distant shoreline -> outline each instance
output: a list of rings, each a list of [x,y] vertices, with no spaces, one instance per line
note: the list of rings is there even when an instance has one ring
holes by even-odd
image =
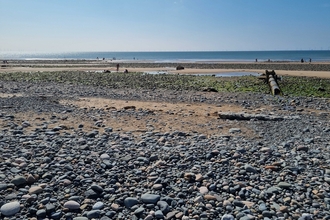
[[[256,58],[260,62],[267,62],[268,60],[274,62],[298,62],[302,59],[308,62],[310,58],[314,62],[330,62],[330,50],[276,50],[272,51],[159,51],[125,52],[10,52],[0,51],[0,60],[48,60],[78,60],[91,61],[100,60],[122,62],[170,62],[201,62],[205,63],[222,62],[255,62]]]

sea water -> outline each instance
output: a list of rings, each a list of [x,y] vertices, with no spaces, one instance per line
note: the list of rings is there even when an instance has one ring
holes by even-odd
[[[257,58],[258,62],[267,61],[299,61],[303,59],[308,62],[309,60],[321,62],[330,61],[330,50],[300,50],[298,51],[194,51],[172,52],[65,52],[61,53],[31,52],[8,52],[0,51],[0,59],[3,60],[9,59],[38,60],[45,60],[49,59],[54,60],[72,59],[79,60],[92,60],[99,59],[125,61],[145,61],[162,63],[171,62],[227,62],[255,62]]]

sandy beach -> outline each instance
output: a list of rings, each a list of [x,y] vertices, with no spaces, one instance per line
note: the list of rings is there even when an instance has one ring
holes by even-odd
[[[263,73],[267,70],[274,70],[279,75],[304,76],[311,77],[330,78],[330,62],[309,63],[289,62],[262,62],[258,63],[238,62],[225,62],[203,63],[155,63],[144,61],[131,62],[119,61],[113,62],[115,61],[81,60],[12,60],[7,64],[3,64],[0,69],[0,72],[21,72],[56,71],[67,71],[71,70],[82,71],[102,71],[107,70],[112,72],[116,70],[116,65],[120,64],[119,72],[124,72],[125,68],[130,72],[162,72],[176,74],[208,74],[238,72],[244,72]],[[184,66],[184,70],[175,70],[178,65]]]

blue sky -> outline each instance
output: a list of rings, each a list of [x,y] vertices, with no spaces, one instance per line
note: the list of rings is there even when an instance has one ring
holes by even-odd
[[[330,0],[55,0],[0,0],[0,51],[64,52],[73,51],[227,51],[262,50],[311,50],[330,49]]]

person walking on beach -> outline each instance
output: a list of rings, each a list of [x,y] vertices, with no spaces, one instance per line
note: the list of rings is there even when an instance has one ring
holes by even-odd
[[[117,71],[118,73],[119,70],[119,64],[116,65]]]

